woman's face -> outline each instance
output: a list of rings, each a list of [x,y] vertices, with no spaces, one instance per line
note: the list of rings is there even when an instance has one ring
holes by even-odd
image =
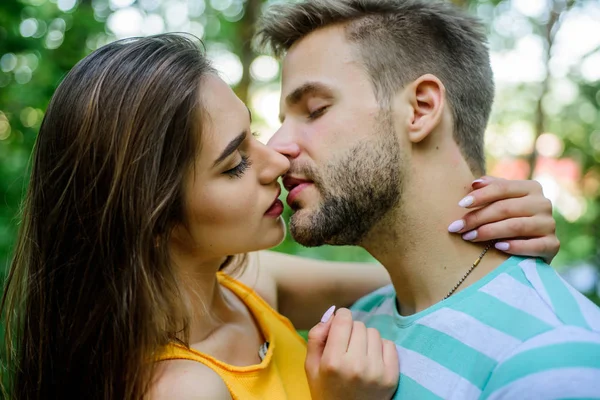
[[[249,252],[276,246],[284,239],[285,227],[282,219],[283,205],[279,199],[280,185],[276,180],[290,168],[288,159],[255,139],[250,130],[251,115],[248,109],[223,80],[212,75],[203,79],[201,87],[202,122],[200,145],[195,162],[184,184],[185,214],[187,230],[180,227],[176,228],[173,237],[186,252],[207,259]]]

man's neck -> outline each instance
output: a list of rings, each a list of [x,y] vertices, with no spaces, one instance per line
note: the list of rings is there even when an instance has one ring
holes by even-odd
[[[472,175],[465,164],[456,166],[452,175],[431,169],[412,176],[403,191],[402,206],[390,213],[386,221],[372,231],[361,245],[386,267],[392,279],[400,306],[401,315],[410,315],[423,310],[441,301],[459,281],[471,267],[488,243],[477,244],[464,241],[460,235],[448,233],[448,225],[455,220],[461,219],[468,211],[458,206],[458,202],[471,190]],[[456,291],[460,291],[482,278],[508,258],[493,248],[486,253],[481,262],[469,275]]]

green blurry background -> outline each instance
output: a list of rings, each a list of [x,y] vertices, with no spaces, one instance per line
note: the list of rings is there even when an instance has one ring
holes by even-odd
[[[454,0],[457,4],[483,19],[488,29],[497,89],[496,103],[486,139],[490,174],[515,179],[533,178],[539,180],[553,203],[562,250],[553,263],[573,285],[596,301],[600,290],[598,284],[600,257],[598,246],[600,235],[600,31],[600,1],[532,0]],[[274,2],[259,0],[0,0],[0,276],[4,276],[17,230],[19,206],[26,186],[30,153],[46,107],[55,87],[74,64],[91,51],[106,43],[123,37],[149,35],[169,31],[190,32],[205,40],[208,52],[225,78],[252,110],[261,139],[266,141],[277,128],[280,65],[273,58],[253,53],[250,43],[253,25],[263,9]],[[362,250],[342,247],[303,248],[291,241],[289,236],[278,250],[299,255],[337,260],[368,260],[369,256]]]

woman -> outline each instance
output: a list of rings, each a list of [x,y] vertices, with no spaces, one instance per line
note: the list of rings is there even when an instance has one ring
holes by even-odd
[[[308,389],[302,366],[306,348],[288,320],[273,310],[279,307],[302,329],[315,323],[327,304],[347,304],[388,281],[382,267],[361,268],[351,264],[310,261],[284,255],[251,253],[277,245],[284,237],[278,179],[290,166],[286,158],[251,137],[249,110],[218,77],[193,41],[177,35],[161,35],[151,38],[117,41],[94,52],[74,67],[56,91],[44,119],[34,151],[31,179],[24,206],[23,219],[1,309],[6,319],[9,367],[13,374],[12,397],[21,399],[48,398],[122,399],[155,398],[308,398]],[[237,280],[219,271],[233,272],[246,268]],[[539,205],[539,196],[527,196],[523,201]],[[547,212],[539,217],[537,207],[527,207],[536,218],[547,218]],[[478,199],[485,196],[485,188],[475,192]],[[515,237],[528,236],[526,232],[515,232]]]

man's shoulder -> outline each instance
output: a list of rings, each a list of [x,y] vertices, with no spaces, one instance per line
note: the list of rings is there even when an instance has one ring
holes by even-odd
[[[595,331],[600,333],[600,308],[579,292],[563,279],[554,268],[539,259],[514,257],[512,261],[514,265],[480,290],[495,297],[503,303],[521,310],[525,315],[534,317],[553,327],[564,325],[576,326]]]
[[[484,390],[482,398],[516,398],[525,394],[538,398],[581,398],[596,397],[600,392],[600,333],[580,327],[569,325],[562,325],[529,339],[510,351],[494,370]]]
[[[353,313],[353,316],[355,320],[363,321],[370,316],[377,315],[394,315],[396,294],[393,285],[390,284],[379,289],[363,297],[353,304],[350,308]]]

